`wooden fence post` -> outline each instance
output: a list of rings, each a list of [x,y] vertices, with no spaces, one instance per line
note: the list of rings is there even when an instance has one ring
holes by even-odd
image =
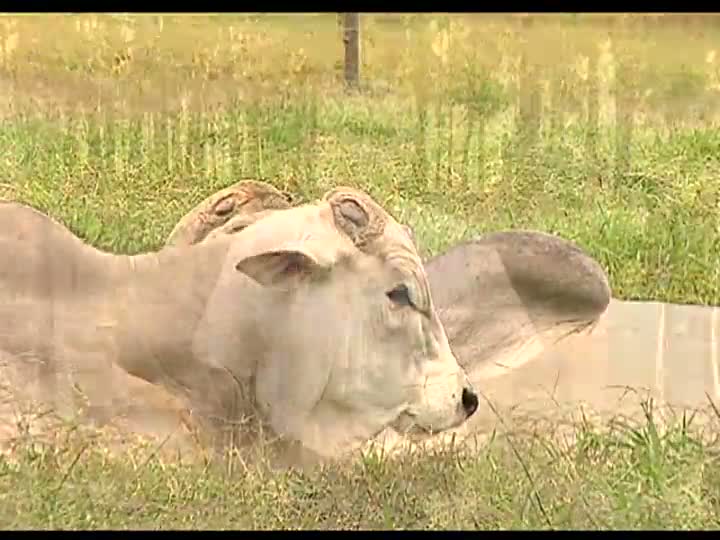
[[[344,72],[345,80],[348,89],[357,89],[359,84],[360,54],[359,25],[359,13],[343,13],[343,39],[345,50]]]

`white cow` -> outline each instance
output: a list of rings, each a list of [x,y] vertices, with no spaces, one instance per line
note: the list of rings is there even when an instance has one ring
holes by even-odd
[[[388,426],[403,432],[440,432],[460,425],[478,409],[478,398],[450,349],[445,332],[437,316],[422,263],[406,230],[364,193],[346,188],[333,190],[317,203],[276,211],[237,234],[220,236],[199,244],[171,247],[157,253],[128,256],[99,252],[41,213],[18,203],[0,203],[0,346],[10,387],[71,409],[72,386],[79,386],[95,411],[112,415],[117,401],[126,412],[130,390],[144,382],[159,385],[188,402],[193,414],[217,428],[219,419],[253,417],[285,440],[297,441],[320,456],[335,456],[361,444]]]

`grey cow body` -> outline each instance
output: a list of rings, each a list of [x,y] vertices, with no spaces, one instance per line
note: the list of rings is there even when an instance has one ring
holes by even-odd
[[[574,244],[553,235],[530,231],[506,231],[486,235],[458,245],[426,262],[426,267],[440,315],[447,329],[449,338],[462,363],[470,369],[545,332],[578,332],[593,324],[604,312],[610,300],[610,290],[606,275],[600,265]]]
[[[720,395],[717,335],[720,330],[718,308],[657,302],[622,301],[611,297],[607,276],[598,264],[576,246],[560,238],[538,232],[512,231],[490,234],[456,246],[425,263],[439,315],[458,358],[473,382],[494,407],[484,409],[461,430],[465,433],[518,424],[524,420],[590,417],[642,417],[647,398],[653,398],[656,407],[678,411],[708,409]]]

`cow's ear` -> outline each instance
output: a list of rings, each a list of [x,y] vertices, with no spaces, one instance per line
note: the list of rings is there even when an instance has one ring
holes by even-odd
[[[358,249],[364,250],[378,238],[383,233],[387,220],[387,213],[365,193],[353,188],[338,187],[325,194],[324,200],[328,202],[332,210],[335,226],[350,239]]]
[[[285,287],[300,281],[313,280],[323,277],[329,272],[330,268],[321,264],[311,255],[305,252],[297,250],[276,250],[244,258],[235,265],[236,270],[248,276],[263,286],[278,286]]]

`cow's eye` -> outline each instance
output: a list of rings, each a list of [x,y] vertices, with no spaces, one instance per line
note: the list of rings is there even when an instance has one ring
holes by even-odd
[[[413,304],[410,298],[408,287],[404,284],[401,284],[386,293],[387,297],[394,303],[398,305],[405,306],[412,306]]]

